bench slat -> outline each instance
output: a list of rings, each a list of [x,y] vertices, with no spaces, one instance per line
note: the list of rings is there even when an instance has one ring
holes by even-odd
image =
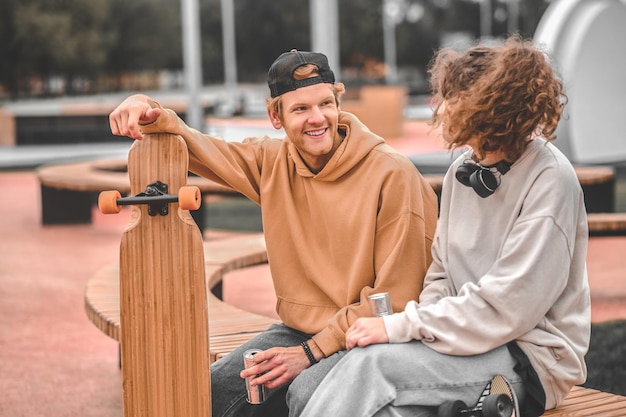
[[[626,397],[614,394],[604,392],[593,389],[576,386],[572,389],[562,405],[555,409],[547,411],[543,416],[548,417],[574,417],[578,416],[583,417],[622,417],[626,415]]]
[[[587,218],[588,220],[589,234],[619,234],[626,235],[626,213],[621,213],[588,213]]]
[[[279,320],[246,311],[225,303],[209,291],[208,296],[210,350],[211,362],[223,356]],[[225,273],[236,269],[258,264],[267,261],[263,236],[259,232],[205,242],[205,272],[208,291],[220,282]],[[109,265],[99,269],[88,282],[85,295],[85,307],[88,318],[104,333],[119,342],[120,314],[119,285],[119,265]]]

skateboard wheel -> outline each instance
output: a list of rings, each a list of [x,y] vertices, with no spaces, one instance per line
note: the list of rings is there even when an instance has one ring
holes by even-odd
[[[122,207],[117,204],[117,200],[121,198],[120,192],[115,190],[110,191],[104,191],[99,194],[98,201],[98,207],[101,213],[106,214],[116,214],[120,212],[121,208]]]
[[[451,401],[446,401],[439,406],[437,412],[437,417],[456,417],[460,416],[463,410],[467,409],[467,405],[463,401],[459,400]]]
[[[483,417],[511,417],[513,410],[513,405],[511,399],[505,394],[500,394],[498,395],[490,395],[485,398],[482,406],[483,412]]]
[[[179,189],[178,198],[179,205],[181,209],[186,210],[196,210],[200,208],[201,202],[201,194],[200,189],[196,186],[184,186]]]

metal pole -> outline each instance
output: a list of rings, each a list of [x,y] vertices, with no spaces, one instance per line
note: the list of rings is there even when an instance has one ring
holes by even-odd
[[[335,75],[338,82],[340,79],[339,39],[338,20],[338,5],[337,0],[310,0],[311,47],[312,51],[324,53],[328,58],[329,64]]]
[[[183,48],[184,70],[188,100],[186,115],[186,122],[189,126],[199,130],[203,130],[202,110],[200,102],[200,91],[202,87],[202,70],[200,40],[200,18],[199,13],[198,0],[181,0],[181,12],[183,36]]]
[[[492,33],[492,9],[491,0],[480,0],[480,24],[481,38],[491,37]]]
[[[234,106],[237,100],[237,84],[238,80],[237,71],[236,46],[235,23],[233,0],[221,0],[221,6],[223,37],[224,80],[226,89],[229,96],[230,104]]]
[[[392,8],[397,7],[396,0],[383,0],[382,14],[383,22],[383,32],[384,54],[384,58],[387,70],[385,76],[387,85],[395,84],[397,80],[397,68],[396,64],[397,60],[396,53],[396,35],[395,31],[396,27],[396,23],[392,14]]]
[[[508,9],[507,26],[507,30],[510,35],[518,31],[519,11],[519,7],[518,0],[508,0],[507,3]]]

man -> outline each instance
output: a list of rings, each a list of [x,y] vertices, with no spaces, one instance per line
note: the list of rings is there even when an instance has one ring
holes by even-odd
[[[573,385],[584,382],[586,375],[585,357],[590,339],[590,298],[586,268],[588,232],[584,197],[574,169],[562,153],[551,144],[566,98],[561,81],[556,77],[545,54],[528,41],[514,36],[496,47],[476,46],[462,53],[444,49],[436,55],[430,70],[436,108],[434,126],[442,126],[444,138],[452,148],[464,146],[471,148],[451,165],[443,183],[440,215],[431,263],[419,301],[410,301],[402,312],[381,318],[361,318],[347,331],[347,349],[352,349],[328,375],[302,412],[302,417],[331,416],[436,416],[438,404],[458,400],[474,405],[493,375],[502,375],[511,382],[524,417],[535,417],[560,404]]]
[[[110,120],[112,133],[141,139],[142,133],[165,132],[181,135],[189,147],[191,171],[238,191],[261,206],[269,262],[278,301],[276,309],[283,323],[272,327],[211,366],[213,416],[287,416],[286,395],[299,401],[308,396],[345,350],[345,331],[360,317],[371,316],[367,301],[370,294],[387,291],[396,310],[419,295],[425,272],[432,259],[430,250],[438,212],[436,195],[408,159],[387,145],[353,115],[340,111],[339,100],[345,90],[343,84],[336,82],[325,55],[292,50],[279,56],[269,69],[268,82],[271,97],[267,104],[269,118],[273,126],[286,132],[285,139],[250,138],[242,143],[233,143],[210,137],[188,127],[170,110],[165,109],[145,95],[130,96],[111,113]],[[268,389],[267,401],[259,405],[247,404],[244,378],[255,376],[252,385],[264,384]],[[254,356],[255,366],[243,371],[242,352],[251,348],[264,350]]]

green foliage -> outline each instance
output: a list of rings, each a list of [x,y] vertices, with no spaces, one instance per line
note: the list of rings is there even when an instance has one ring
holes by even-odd
[[[54,76],[66,78],[70,87],[72,79],[88,79],[91,83],[91,92],[125,88],[121,81],[128,72],[150,72],[154,74],[162,70],[182,71],[181,0],[0,0],[0,96],[4,87],[13,97],[30,90],[28,84],[34,78],[46,80]],[[311,49],[310,0],[234,0],[238,77],[241,82],[262,82],[271,63],[279,54],[292,48]],[[423,14],[417,23],[404,20],[396,27],[397,65],[420,69],[426,65],[445,32],[462,31],[478,36],[478,4],[465,0],[407,0],[422,7]],[[340,55],[341,68],[357,67],[365,62],[384,62],[384,52],[382,26],[382,0],[338,0]],[[224,79],[221,13],[221,0],[199,0],[200,12],[202,64],[205,83],[219,83]],[[520,0],[520,30],[531,35],[548,2],[544,0]],[[494,35],[503,34],[502,25],[494,25]]]
[[[168,0],[103,0],[111,3],[111,14],[109,18],[108,30],[114,35],[114,42],[108,52],[107,69],[116,73],[134,70],[165,69],[178,69],[182,67],[180,2]]]
[[[107,52],[111,44],[111,37],[106,35],[102,30],[109,15],[109,1],[73,0],[5,0],[0,8],[2,19],[2,27],[6,29],[0,32],[0,58],[5,64],[1,67],[0,78],[13,92],[17,91],[19,81],[27,76],[36,75],[44,77],[57,74],[94,74],[106,64]]]
[[[272,0],[271,2],[255,0],[235,0],[235,16],[237,32],[237,48],[238,70],[240,79],[252,81],[264,81],[267,71],[273,60],[283,52],[288,51],[293,48],[304,50],[310,49],[309,0]]]

